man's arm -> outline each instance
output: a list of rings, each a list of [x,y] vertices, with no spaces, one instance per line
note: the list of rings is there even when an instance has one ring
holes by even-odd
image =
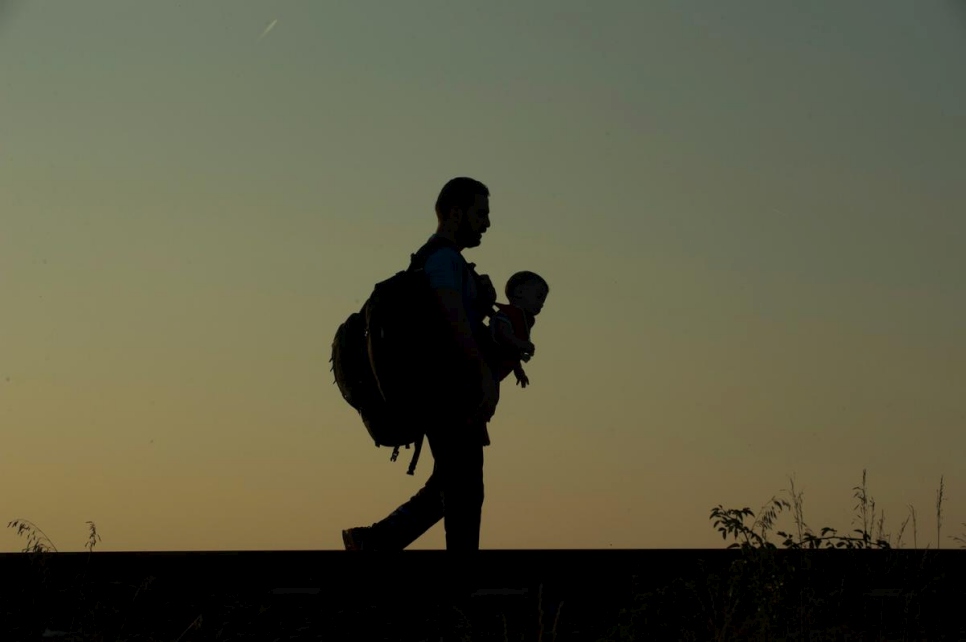
[[[482,361],[483,356],[473,334],[471,326],[463,304],[462,294],[459,290],[448,288],[441,288],[436,290],[437,297],[441,310],[453,331],[453,337],[465,356],[470,361]]]
[[[456,251],[440,250],[431,255],[427,260],[424,268],[431,288],[435,291],[441,312],[451,327],[453,339],[465,357],[478,368],[481,373],[486,373],[488,369],[473,333],[464,305],[462,293],[462,280],[463,276],[461,260]]]

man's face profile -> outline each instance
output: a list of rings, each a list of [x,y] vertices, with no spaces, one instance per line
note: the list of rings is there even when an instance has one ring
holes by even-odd
[[[481,243],[483,234],[490,227],[488,198],[477,194],[473,204],[463,212],[457,211],[456,215],[462,217],[459,221],[459,233],[461,244],[465,247],[478,247]]]

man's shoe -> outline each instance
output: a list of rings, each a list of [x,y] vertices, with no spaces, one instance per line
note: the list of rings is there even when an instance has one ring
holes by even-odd
[[[342,531],[342,537],[346,551],[351,551],[370,550],[365,544],[366,535],[371,531],[371,527],[359,527],[347,529]]]

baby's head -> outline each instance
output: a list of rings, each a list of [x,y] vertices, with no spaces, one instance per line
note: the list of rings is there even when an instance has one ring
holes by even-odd
[[[505,293],[509,302],[534,315],[538,315],[543,306],[549,291],[549,286],[544,278],[532,272],[526,271],[514,273],[509,279],[505,288]]]

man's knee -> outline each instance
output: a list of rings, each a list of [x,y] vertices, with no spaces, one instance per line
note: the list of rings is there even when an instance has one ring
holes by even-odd
[[[476,512],[482,507],[485,497],[485,491],[482,476],[460,476],[452,478],[443,493],[444,501],[451,505],[456,504],[469,511]]]
[[[445,466],[441,466],[440,485],[441,494],[451,502],[458,503],[471,509],[475,509],[482,505],[485,496],[482,466],[474,465],[472,460],[462,459],[453,459]]]

